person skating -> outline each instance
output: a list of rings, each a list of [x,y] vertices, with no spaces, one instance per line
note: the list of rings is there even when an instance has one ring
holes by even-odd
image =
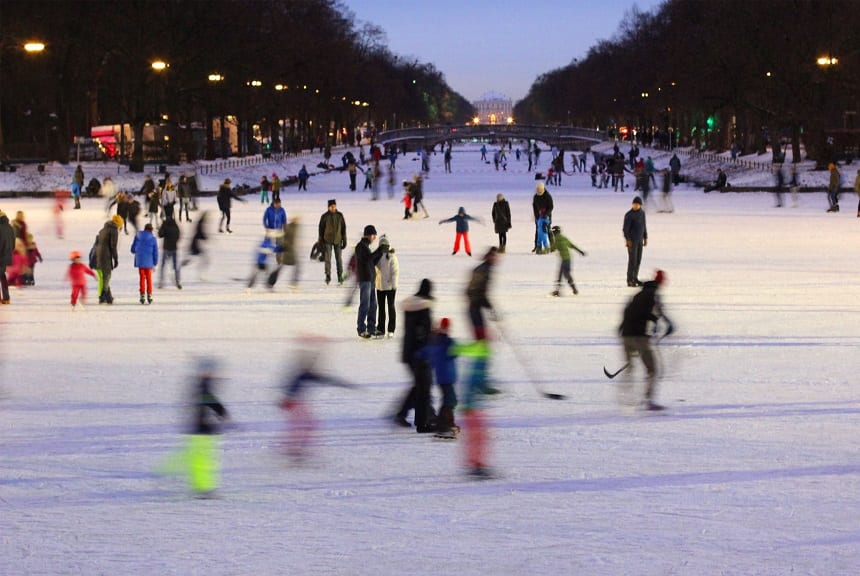
[[[167,267],[169,261],[172,261],[175,285],[178,289],[182,289],[180,278],[180,267],[178,259],[178,244],[180,237],[180,229],[173,215],[172,211],[166,212],[166,217],[158,231],[159,238],[162,238],[162,260],[159,273],[159,279],[158,288],[162,289],[164,285],[165,268]]]
[[[637,195],[633,200],[631,209],[625,215],[623,223],[623,233],[628,253],[627,282],[627,287],[637,287],[642,285],[638,278],[643,249],[647,244],[648,237],[645,213],[642,209],[642,199]]]
[[[276,262],[276,266],[269,276],[267,281],[267,285],[271,290],[276,283],[282,266],[293,266],[293,273],[290,287],[296,289],[298,285],[300,273],[300,268],[298,254],[297,236],[299,220],[299,216],[293,216],[289,223],[285,227],[283,235],[276,240],[277,245],[275,250]]]
[[[456,360],[457,354],[455,350],[456,342],[449,336],[450,320],[446,318],[442,318],[427,345],[416,353],[416,358],[428,361],[432,367],[435,374],[436,382],[442,392],[442,400],[437,419],[436,436],[445,439],[455,439],[459,430],[455,423],[455,409],[457,405],[457,399],[455,387],[457,379]]]
[[[304,164],[303,164],[298,173],[298,190],[300,191],[302,190],[307,191],[307,185],[309,178],[309,173]]]
[[[551,226],[552,214],[554,207],[553,199],[550,193],[546,191],[544,182],[539,180],[536,186],[536,191],[533,197],[533,213],[535,224],[534,248],[531,252],[539,253],[539,237],[540,229],[538,224],[538,220],[542,214],[546,217]]]
[[[835,163],[830,163],[828,167],[829,171],[828,197],[829,205],[827,212],[839,212],[839,190],[842,178],[837,166]]]
[[[80,261],[82,254],[78,251],[72,251],[70,254],[71,263],[68,269],[66,277],[70,282],[71,286],[71,305],[73,310],[77,307],[79,298],[82,308],[86,295],[86,275],[96,277],[95,272]]]
[[[500,253],[505,253],[507,240],[507,231],[512,228],[512,224],[510,208],[509,204],[502,194],[498,194],[491,213],[495,231],[498,235],[499,241],[498,249]]]
[[[283,234],[288,221],[286,210],[282,207],[280,197],[269,205],[264,212],[263,221],[266,237],[274,239],[280,238]]]
[[[377,230],[372,224],[364,227],[362,238],[355,247],[356,272],[359,294],[359,304],[357,318],[357,334],[365,340],[375,336],[383,336],[385,332],[377,333],[375,329],[377,318],[377,302],[375,286],[376,265],[387,252],[389,247],[387,243],[378,247],[375,251],[371,251],[370,247],[377,237]]]
[[[191,420],[185,447],[166,462],[161,471],[167,473],[183,471],[186,475],[189,488],[196,497],[205,498],[211,497],[219,485],[220,468],[219,447],[217,437],[220,433],[222,423],[231,421],[229,412],[213,391],[218,380],[216,375],[217,365],[216,360],[209,358],[204,358],[199,361],[196,382],[193,386],[190,406]]]
[[[134,261],[134,265],[139,271],[140,304],[152,304],[152,270],[158,263],[158,246],[157,241],[153,233],[153,225],[147,224],[144,229],[136,235],[131,247],[131,253],[135,255]]]
[[[219,225],[219,233],[223,233],[225,220],[226,220],[226,232],[233,233],[230,228],[231,216],[232,200],[235,199],[241,202],[246,202],[231,189],[231,181],[228,177],[219,187],[217,195],[217,201],[219,209],[221,212],[221,219]]]
[[[395,424],[406,427],[411,427],[406,418],[410,410],[415,410],[414,424],[418,433],[430,433],[436,430],[435,416],[430,405],[430,390],[432,383],[432,374],[430,364],[424,359],[418,357],[418,353],[429,341],[432,329],[433,283],[426,278],[421,281],[419,289],[415,294],[404,299],[401,305],[404,317],[403,344],[401,354],[401,361],[406,364],[414,381],[394,418]]]
[[[4,212],[0,211],[0,304],[10,304],[10,298],[8,281],[6,273],[6,269],[13,264],[13,255],[15,247],[15,232],[9,221],[8,217]]]
[[[200,279],[203,280],[205,273],[208,269],[209,259],[205,249],[205,243],[208,238],[207,222],[208,220],[208,211],[203,211],[197,221],[194,234],[189,247],[189,251],[190,257],[183,260],[181,266],[183,267],[191,263],[191,257],[198,257],[200,261],[200,265],[198,269]]]
[[[457,214],[447,219],[440,220],[439,225],[445,223],[456,222],[456,232],[452,255],[459,253],[461,240],[463,241],[466,253],[470,256],[472,255],[469,237],[469,221],[476,221],[480,223],[480,220],[467,214],[464,207],[459,207]]]
[[[464,386],[463,403],[463,417],[465,440],[465,460],[468,476],[478,480],[492,479],[493,474],[488,464],[488,443],[489,435],[488,422],[483,409],[484,400],[487,395],[495,393],[494,389],[488,386],[488,367],[491,351],[487,339],[480,339],[468,344],[461,344],[456,347],[456,354],[470,359],[469,374]]]
[[[393,339],[396,326],[396,313],[395,300],[399,279],[399,262],[395,250],[391,247],[387,236],[382,236],[379,241],[380,248],[387,246],[387,249],[376,264],[376,276],[375,281],[376,285],[378,312],[378,318],[376,326],[376,335],[385,335]]]
[[[466,292],[468,303],[468,313],[476,340],[482,340],[487,338],[486,325],[483,310],[487,309],[496,314],[489,299],[489,288],[493,269],[497,261],[498,248],[492,247],[485,255],[482,263],[473,270]]]
[[[342,284],[345,279],[343,271],[342,250],[346,248],[347,242],[346,224],[343,214],[337,210],[336,199],[329,199],[327,211],[321,215],[318,228],[318,244],[323,247],[325,262],[325,284],[331,284],[331,256],[334,251],[338,284]]]
[[[98,284],[99,304],[114,304],[110,286],[112,272],[118,265],[118,252],[117,247],[119,229],[123,228],[124,222],[121,216],[115,214],[110,220],[106,222],[97,235],[95,258],[95,269],[98,276]]]
[[[567,237],[562,234],[562,229],[558,226],[553,226],[552,231],[551,250],[558,251],[561,261],[556,284],[556,289],[552,293],[553,296],[560,296],[561,279],[566,279],[574,295],[578,295],[578,290],[575,284],[572,274],[572,259],[570,253],[570,249],[574,250],[584,257],[586,253],[573,244]]]
[[[657,291],[666,281],[666,275],[662,270],[658,270],[653,280],[644,283],[640,292],[634,296],[625,308],[620,329],[627,369],[627,381],[623,386],[629,390],[633,386],[630,377],[633,360],[638,357],[646,369],[646,384],[642,407],[648,410],[660,410],[664,407],[654,402],[657,380],[657,360],[651,345],[651,335],[655,331],[657,322],[662,319],[667,327],[663,336],[671,334],[675,328],[665,315]]]
[[[266,175],[262,175],[260,183],[260,204],[269,204],[269,193],[271,189],[271,184]]]

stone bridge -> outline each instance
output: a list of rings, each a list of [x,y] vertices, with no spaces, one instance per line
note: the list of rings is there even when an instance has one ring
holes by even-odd
[[[377,141],[382,144],[407,144],[410,148],[420,146],[431,147],[448,140],[495,139],[505,140],[512,139],[532,139],[567,150],[584,150],[594,145],[611,139],[607,133],[589,129],[566,126],[554,126],[506,124],[502,125],[476,125],[436,126],[420,128],[409,128],[385,131],[378,134]]]

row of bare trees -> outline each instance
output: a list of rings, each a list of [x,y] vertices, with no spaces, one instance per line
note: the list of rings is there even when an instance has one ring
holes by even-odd
[[[471,104],[451,90],[435,66],[389,52],[383,32],[372,24],[360,22],[337,0],[71,0],[63,2],[40,0],[4,0],[0,17],[2,99],[0,103],[0,152],[15,156],[46,156],[62,160],[74,135],[89,135],[91,125],[125,125],[133,128],[133,164],[143,163],[144,126],[159,124],[172,154],[184,153],[190,157],[227,153],[213,135],[213,126],[232,127],[239,135],[238,153],[249,151],[253,135],[270,144],[274,151],[334,143],[339,137],[349,138],[354,127],[369,124],[379,129],[405,125],[465,122],[472,116]],[[47,45],[43,53],[36,55],[19,50],[22,41],[36,37]],[[199,132],[206,130],[206,146],[201,148]],[[161,61],[167,67],[156,71],[151,63]]]
[[[769,144],[793,144],[797,153],[802,138],[811,156],[826,161],[838,153],[833,144],[834,136],[848,148],[856,145],[859,126],[855,120],[860,90],[860,10],[855,0],[668,0],[649,13],[633,8],[626,13],[615,36],[592,47],[585,58],[540,76],[514,111],[519,121],[542,123],[569,123],[606,129],[638,129],[638,137],[667,145],[684,144],[723,150],[733,145],[743,152],[764,151]]]

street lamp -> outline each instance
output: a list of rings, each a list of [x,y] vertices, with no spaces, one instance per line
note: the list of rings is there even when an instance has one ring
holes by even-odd
[[[169,64],[159,59],[152,62],[151,67],[154,71],[159,72],[163,71],[169,67]]]
[[[838,59],[834,57],[830,56],[822,56],[817,59],[816,62],[819,66],[824,67],[832,66],[838,64]]]
[[[35,40],[28,41],[22,43],[14,40],[10,42],[4,42],[0,38],[0,82],[2,82],[2,55],[4,50],[8,48],[9,50],[21,49],[30,54],[38,54],[44,51],[46,46],[43,42]],[[2,126],[2,90],[0,90],[0,157],[5,156],[5,141]]]

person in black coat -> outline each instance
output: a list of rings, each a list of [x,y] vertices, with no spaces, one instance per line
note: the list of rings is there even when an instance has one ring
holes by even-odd
[[[12,264],[13,255],[15,244],[15,232],[9,221],[8,217],[4,212],[0,211],[0,304],[10,304],[10,297],[8,283],[6,275],[6,267]]]
[[[219,188],[217,195],[218,206],[221,213],[221,219],[219,225],[219,233],[223,233],[223,227],[226,218],[226,232],[232,233],[231,228],[230,230],[232,198],[244,203],[244,200],[233,191],[230,186],[231,181],[228,177]]]
[[[643,285],[638,279],[638,275],[644,246],[647,246],[647,230],[645,213],[642,209],[642,199],[637,195],[633,200],[632,207],[625,215],[623,225],[623,232],[628,253],[627,282],[627,287],[637,287]]]
[[[388,250],[388,244],[379,246],[375,251],[371,251],[370,246],[377,236],[377,232],[374,226],[369,225],[364,228],[364,235],[355,248],[356,273],[360,299],[357,320],[357,331],[360,337],[366,339],[376,336],[381,337],[385,333],[379,334],[376,331],[377,303],[375,285],[375,268],[380,259]]]
[[[494,223],[495,232],[499,235],[499,252],[504,253],[506,249],[507,238],[506,233],[512,227],[510,207],[507,201],[502,194],[498,194],[497,199],[492,208],[492,219]]]
[[[496,263],[498,250],[493,246],[486,254],[482,263],[473,270],[467,290],[468,306],[468,312],[476,340],[486,340],[486,329],[483,309],[494,310],[490,302],[488,293],[492,270]]]
[[[642,405],[647,410],[659,410],[664,408],[653,401],[656,388],[657,373],[656,358],[651,346],[651,325],[655,325],[661,318],[667,326],[664,336],[671,334],[674,329],[672,324],[663,312],[662,305],[657,294],[658,288],[665,283],[666,276],[662,270],[658,270],[653,280],[644,283],[640,292],[633,297],[624,310],[622,323],[620,329],[627,366],[637,357],[641,359],[647,373],[647,380],[644,398]]]
[[[416,356],[429,342],[432,334],[432,307],[433,303],[432,290],[433,286],[431,281],[425,278],[421,282],[419,289],[415,294],[404,299],[401,305],[403,313],[404,334],[401,360],[409,369],[413,377],[413,384],[394,418],[396,424],[406,427],[410,426],[406,418],[409,411],[415,409],[415,425],[418,433],[435,432],[435,416],[431,407],[430,391],[432,383],[432,375],[431,366],[426,359],[421,359]]]
[[[172,260],[176,287],[181,290],[182,288],[180,281],[180,268],[177,253],[180,234],[180,229],[173,216],[172,212],[169,212],[167,217],[162,224],[158,231],[158,236],[163,239],[162,250],[162,259],[159,277],[159,289],[163,289],[165,269],[169,260]]]

